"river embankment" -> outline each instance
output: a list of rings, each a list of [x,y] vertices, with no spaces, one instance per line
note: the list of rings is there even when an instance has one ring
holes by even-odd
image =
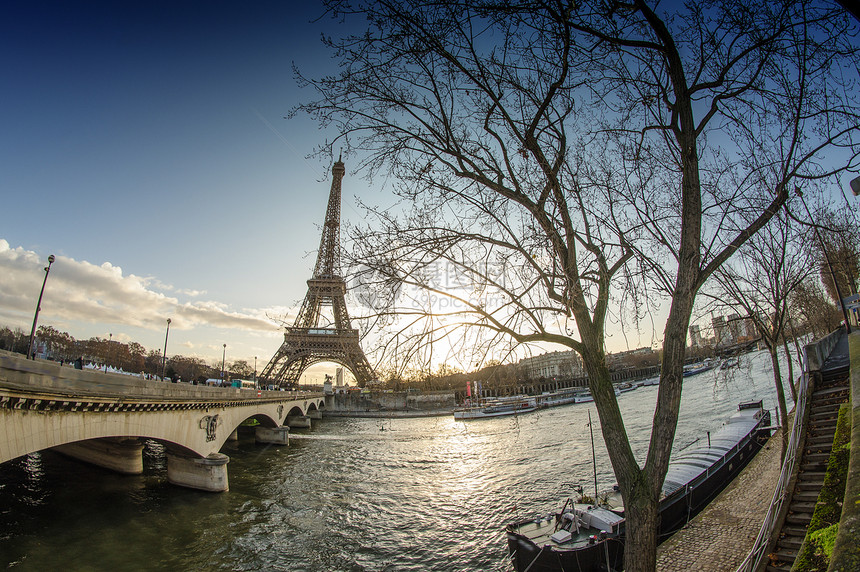
[[[456,404],[454,391],[416,392],[408,391],[388,391],[350,392],[336,393],[326,400],[326,409],[323,416],[332,417],[393,418],[431,417],[451,415]]]

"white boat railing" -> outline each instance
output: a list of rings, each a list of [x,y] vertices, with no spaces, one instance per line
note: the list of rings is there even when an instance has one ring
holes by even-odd
[[[799,381],[798,394],[798,402],[795,408],[795,413],[785,457],[775,491],[760,531],[750,552],[744,561],[738,567],[735,572],[751,572],[757,570],[761,564],[777,523],[777,519],[785,502],[789,499],[790,492],[787,488],[792,476],[797,459],[796,454],[803,431],[806,409],[809,398],[809,384],[810,376],[808,372],[804,372]]]

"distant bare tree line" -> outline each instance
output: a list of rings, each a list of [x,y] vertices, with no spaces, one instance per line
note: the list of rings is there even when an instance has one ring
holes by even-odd
[[[36,332],[37,347],[44,345],[46,359],[70,363],[81,357],[85,362],[122,370],[126,372],[160,378],[162,371],[162,350],[148,350],[137,342],[124,343],[118,340],[94,337],[84,340],[78,340],[66,332],[59,331],[50,325],[41,325]],[[167,357],[164,374],[166,378],[203,382],[208,378],[221,378],[221,361],[209,363],[200,358],[177,355]],[[18,353],[26,354],[29,336],[17,328],[13,330],[7,326],[0,330],[0,349]],[[245,360],[237,360],[226,364],[225,379],[235,378],[250,379],[254,373],[253,367]]]

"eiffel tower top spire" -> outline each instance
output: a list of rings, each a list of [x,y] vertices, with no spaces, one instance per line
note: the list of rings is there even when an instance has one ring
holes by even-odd
[[[325,278],[340,277],[341,273],[340,250],[340,222],[341,200],[341,182],[345,172],[345,167],[340,156],[331,169],[333,177],[323,230],[316,263],[313,274],[313,278]]]

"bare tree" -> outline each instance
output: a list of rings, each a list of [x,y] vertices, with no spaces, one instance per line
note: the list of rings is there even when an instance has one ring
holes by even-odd
[[[254,371],[250,364],[245,360],[236,360],[229,365],[228,368],[232,376],[244,379],[251,379]]]
[[[625,2],[510,1],[436,2],[330,0],[330,13],[367,24],[365,33],[326,41],[342,64],[339,74],[320,78],[298,75],[318,96],[293,112],[306,112],[340,134],[319,150],[331,154],[340,147],[360,159],[359,170],[390,180],[401,203],[389,209],[369,208],[369,225],[352,230],[355,262],[360,262],[365,286],[385,296],[373,301],[376,324],[392,332],[382,349],[401,351],[401,363],[433,364],[432,351],[455,355],[468,364],[492,349],[500,360],[518,344],[549,342],[569,347],[582,355],[613,469],[625,501],[627,571],[655,569],[658,502],[678,418],[687,330],[696,295],[707,279],[782,207],[794,182],[827,177],[857,166],[857,90],[848,80],[857,62],[848,34],[857,33],[837,4],[731,0],[669,7],[640,0]],[[642,467],[634,456],[612,387],[605,357],[606,320],[653,320],[652,305],[660,299],[669,303],[668,318],[662,327],[662,373],[649,448]],[[826,154],[836,146],[847,151],[848,164],[827,165]]]
[[[841,319],[841,313],[827,298],[820,283],[816,280],[810,279],[800,286],[791,297],[792,314],[798,323],[803,325],[803,331],[811,334],[816,337],[820,337],[837,328]]]
[[[68,361],[74,359],[75,347],[75,340],[66,332],[60,332],[51,326],[45,325],[40,325],[37,331],[37,339],[46,344],[48,348],[50,356],[55,359],[59,358]]]
[[[821,279],[828,294],[838,303],[837,289],[844,296],[858,293],[857,283],[858,271],[860,271],[860,231],[857,219],[850,208],[835,209],[824,206],[816,221],[809,221],[813,224],[823,220],[823,225],[817,230],[821,240],[810,241],[813,249],[819,253],[819,263]],[[835,286],[834,275],[839,284],[839,289]]]
[[[789,308],[791,296],[816,272],[813,254],[797,225],[791,226],[789,217],[777,215],[756,235],[750,238],[733,258],[722,266],[715,274],[716,279],[708,294],[724,305],[733,308],[751,321],[769,351],[777,397],[782,432],[783,456],[788,442],[788,414],[785,391],[778,355],[781,346],[785,346],[786,356],[789,367],[789,384],[792,400],[796,402],[796,397],[792,383],[791,355],[784,341],[790,316]]]

